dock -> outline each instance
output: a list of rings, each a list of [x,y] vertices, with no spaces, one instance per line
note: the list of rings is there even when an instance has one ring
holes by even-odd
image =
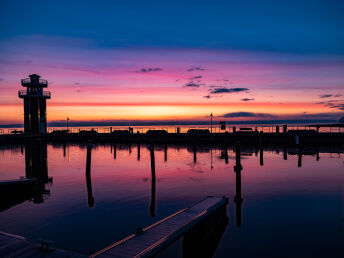
[[[68,251],[66,251],[49,247],[49,243],[42,240],[40,245],[29,241],[24,237],[10,234],[2,232],[0,232],[0,257],[21,257],[28,258],[30,257],[35,258],[39,257],[42,258],[47,257],[52,258],[59,257],[82,258],[86,256]]]
[[[0,212],[25,201],[30,199],[33,198],[35,193],[34,188],[37,184],[37,180],[34,178],[21,178],[23,179],[11,180],[1,181],[0,184]]]
[[[222,220],[224,214],[226,214],[226,206],[228,202],[228,198],[224,197],[214,197],[210,196],[190,207],[183,209],[143,229],[138,228],[137,232],[115,243],[92,255],[90,257],[94,258],[95,257],[104,258],[109,257],[148,257],[157,254],[176,240],[186,234],[190,236],[190,232],[199,225],[203,223],[203,231],[213,231],[216,226],[215,224]],[[211,219],[213,217],[212,221],[209,223],[204,223],[207,220]],[[203,245],[199,241],[197,245]],[[224,217],[228,220],[227,216]],[[212,236],[211,238],[217,238]],[[188,238],[188,242],[191,242]]]

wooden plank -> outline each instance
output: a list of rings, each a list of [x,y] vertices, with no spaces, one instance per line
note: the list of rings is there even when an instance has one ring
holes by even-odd
[[[93,257],[98,257],[102,258],[111,257],[142,257],[154,255],[161,250],[186,233],[186,232],[205,219],[213,212],[222,207],[228,203],[228,199],[224,197],[212,197],[210,196],[190,207],[177,212],[158,222],[144,229],[142,233],[133,234],[122,240],[115,243],[90,256]]]
[[[4,232],[0,232],[0,257],[20,257],[29,258],[27,257],[38,258],[40,257],[45,258],[62,257],[81,258],[86,256],[71,252],[58,249],[50,248],[43,248],[38,244],[27,241],[24,237],[9,234]]]

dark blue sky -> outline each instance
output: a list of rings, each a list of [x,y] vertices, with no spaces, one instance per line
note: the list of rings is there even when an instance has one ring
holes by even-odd
[[[304,54],[344,54],[344,48],[344,1],[249,1],[134,1],[129,1],[1,1],[0,6],[2,13],[0,17],[1,27],[0,42],[20,36],[33,35],[59,36],[91,39],[91,47],[100,48],[125,47],[197,48],[218,49],[232,49],[270,51]]]

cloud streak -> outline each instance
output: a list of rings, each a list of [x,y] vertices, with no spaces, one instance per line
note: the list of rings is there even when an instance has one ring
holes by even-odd
[[[158,67],[154,68],[150,68],[152,67],[148,68],[142,68],[138,71],[135,72],[145,73],[152,72],[162,71],[163,69]]]
[[[241,111],[237,112],[233,112],[224,114],[222,117],[227,118],[253,118],[251,117],[260,118],[271,118],[275,117],[274,115],[266,113],[256,113],[250,112]]]
[[[319,96],[321,98],[329,98],[333,96],[332,94],[324,94]]]
[[[186,70],[189,72],[196,71],[204,71],[205,69],[201,67],[193,67]]]
[[[335,109],[343,111],[344,109],[344,100],[331,100],[327,101],[320,102],[316,103],[319,104],[323,105],[332,109]]]
[[[216,87],[218,88],[214,88],[209,90],[210,94],[218,94],[227,93],[231,93],[246,92],[250,90],[247,88],[234,88],[220,87]]]
[[[193,88],[198,88],[202,85],[197,83],[191,82],[187,83],[182,87]]]

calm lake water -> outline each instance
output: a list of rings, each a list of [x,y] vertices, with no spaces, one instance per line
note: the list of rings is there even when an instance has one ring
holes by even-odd
[[[228,157],[223,149],[215,147],[197,147],[195,156],[193,147],[155,146],[156,189],[152,193],[152,180],[150,152],[147,145],[140,145],[140,152],[137,145],[116,145],[116,151],[112,145],[93,145],[92,152],[90,177],[86,177],[86,157],[87,149],[85,145],[42,145],[36,146],[27,146],[3,147],[0,151],[0,180],[18,179],[23,176],[38,176],[42,185],[34,197],[0,212],[0,231],[21,235],[33,241],[41,238],[53,241],[55,247],[89,255],[121,239],[134,232],[138,226],[145,227],[210,195],[221,196],[226,195],[229,199],[227,214],[229,221],[214,253],[214,257],[344,257],[343,246],[343,196],[344,175],[343,166],[344,154],[336,153],[320,150],[318,160],[316,150],[304,150],[301,160],[296,149],[288,149],[287,153],[278,148],[264,150],[262,160],[258,149],[241,147],[242,155],[241,189],[243,201],[241,207],[233,202],[236,195],[235,153],[232,147],[228,148]],[[174,257],[182,253],[182,241],[177,241],[159,256]],[[241,208],[242,214],[240,224],[237,214]],[[25,163],[25,150],[27,159]]]

